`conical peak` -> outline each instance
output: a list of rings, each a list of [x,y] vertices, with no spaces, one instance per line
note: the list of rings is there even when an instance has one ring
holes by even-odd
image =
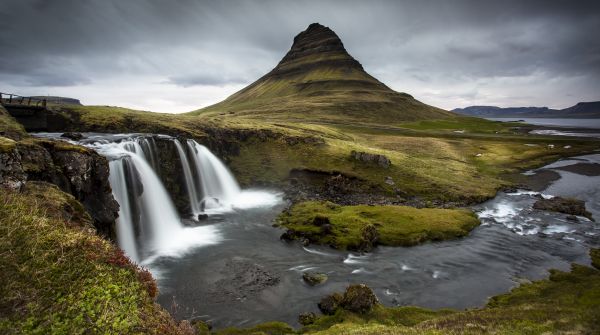
[[[290,50],[283,58],[278,65],[280,67],[300,63],[319,61],[323,61],[328,59],[334,59],[341,63],[349,63],[354,67],[363,67],[348,54],[342,42],[335,32],[329,28],[318,23],[312,23],[303,31],[296,36]]]
[[[311,23],[306,30],[300,33],[294,38],[294,42],[292,46],[292,50],[297,49],[301,49],[311,45],[314,46],[321,44],[335,45],[344,50],[343,45],[341,41],[334,31],[329,28],[318,23]]]

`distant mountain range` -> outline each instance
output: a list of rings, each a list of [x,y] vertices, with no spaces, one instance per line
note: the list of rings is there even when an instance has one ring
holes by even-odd
[[[581,102],[571,107],[558,110],[545,107],[512,107],[504,108],[493,106],[472,106],[464,108],[458,108],[453,110],[453,112],[465,115],[487,118],[501,118],[505,117],[510,118],[600,118],[600,100],[593,102]]]

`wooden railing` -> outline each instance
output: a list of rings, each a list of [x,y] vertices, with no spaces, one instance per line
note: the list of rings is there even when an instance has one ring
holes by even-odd
[[[4,93],[0,92],[0,103],[4,105],[19,105],[30,106],[41,107],[45,108],[47,105],[47,99],[42,99],[31,97],[27,97],[21,96],[14,94]]]

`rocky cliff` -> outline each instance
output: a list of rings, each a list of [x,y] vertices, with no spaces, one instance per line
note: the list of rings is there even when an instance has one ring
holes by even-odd
[[[29,181],[45,181],[56,185],[63,191],[72,195],[81,202],[93,219],[93,223],[97,230],[107,236],[114,236],[114,226],[118,213],[118,203],[114,200],[108,180],[109,172],[108,162],[104,157],[89,149],[59,141],[44,140],[32,138],[23,131],[16,134],[3,133],[11,138],[0,136],[0,187],[16,190],[20,189]],[[10,116],[0,114],[0,121],[6,124],[14,122]]]

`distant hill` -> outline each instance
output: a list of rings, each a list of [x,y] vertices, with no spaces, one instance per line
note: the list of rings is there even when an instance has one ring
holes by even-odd
[[[600,101],[594,102],[581,102],[571,107],[559,110],[554,109],[550,109],[546,107],[513,107],[503,108],[492,106],[472,106],[464,108],[458,108],[453,110],[453,112],[465,115],[480,117],[485,117],[498,118],[505,117],[516,118],[520,117],[525,118],[600,118]]]
[[[294,38],[292,47],[275,68],[258,80],[219,103],[191,113],[216,116],[223,115],[232,115],[245,118],[256,118],[272,120],[314,120],[336,122],[354,122],[385,123],[454,117],[453,113],[421,103],[408,94],[396,92],[367,73],[359,62],[349,55],[339,37],[329,28],[314,22],[309,27]]]
[[[46,99],[47,102],[51,104],[74,105],[82,105],[80,101],[80,100],[72,98],[55,96],[32,96],[32,98],[41,99]]]

